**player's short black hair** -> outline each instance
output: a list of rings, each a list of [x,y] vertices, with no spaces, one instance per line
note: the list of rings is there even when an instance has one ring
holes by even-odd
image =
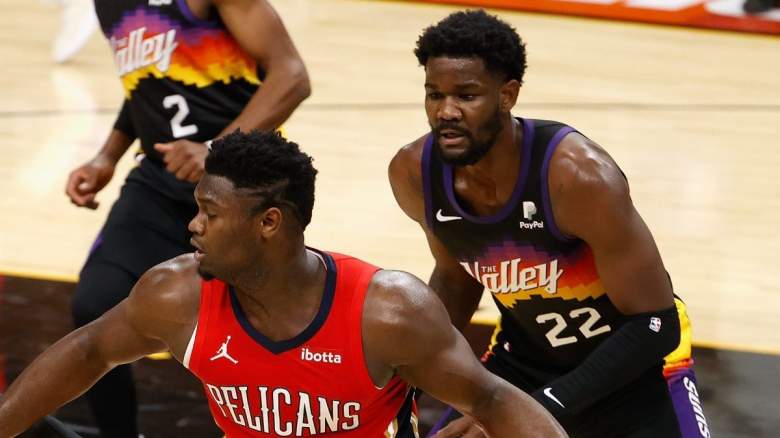
[[[251,194],[262,198],[261,202],[253,208],[253,213],[272,207],[287,207],[291,209],[304,229],[311,221],[314,198],[314,188],[317,171],[312,164],[312,158],[300,150],[298,144],[287,140],[277,132],[254,130],[248,133],[237,130],[214,141],[205,162],[205,170],[208,174],[225,177],[231,181],[237,189],[247,189]]]
[[[506,80],[514,79],[522,83],[526,65],[526,57],[525,44],[512,26],[495,16],[487,14],[484,10],[468,10],[453,13],[436,24],[425,29],[419,38],[414,53],[421,65],[425,67],[430,57],[481,58],[489,72],[504,74]]]

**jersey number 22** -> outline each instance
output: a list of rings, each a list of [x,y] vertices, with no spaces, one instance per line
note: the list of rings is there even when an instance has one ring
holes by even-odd
[[[545,335],[553,347],[557,347],[577,342],[578,338],[574,336],[559,337],[560,333],[569,325],[563,315],[552,312],[551,313],[541,314],[536,317],[536,323],[543,324],[553,320],[555,324]],[[598,327],[594,327],[601,317],[596,309],[589,307],[584,307],[570,311],[568,316],[572,319],[576,319],[584,315],[588,315],[588,318],[580,325],[579,330],[586,339],[611,331],[611,327],[607,324]]]

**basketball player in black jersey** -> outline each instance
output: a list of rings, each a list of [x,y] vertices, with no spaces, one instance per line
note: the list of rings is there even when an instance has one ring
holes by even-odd
[[[94,320],[125,298],[142,273],[160,262],[192,250],[187,225],[198,209],[193,197],[194,184],[203,173],[208,141],[238,129],[276,129],[311,92],[305,66],[277,14],[266,0],[95,0],[95,7],[102,30],[108,39],[125,93],[125,100],[112,131],[96,156],[70,174],[66,187],[67,194],[76,206],[97,208],[96,194],[111,180],[117,162],[137,138],[141,143],[140,164],[131,171],[82,269],[73,302],[73,314],[76,325],[81,326]],[[86,395],[104,437],[138,437],[135,392],[129,366],[123,365],[110,372]]]
[[[690,355],[689,325],[683,303],[676,298],[652,235],[632,204],[625,176],[605,150],[573,128],[557,122],[512,117],[510,111],[515,105],[526,65],[524,44],[510,25],[482,11],[456,12],[423,32],[414,51],[425,72],[425,108],[432,131],[399,150],[388,170],[392,189],[401,208],[422,226],[436,263],[429,284],[443,300],[456,327],[463,328],[474,313],[484,288],[490,291],[502,317],[483,362],[491,370],[531,394],[555,416],[573,437],[709,437],[709,433],[698,396]],[[468,418],[457,419],[438,433],[440,437],[482,436]]]

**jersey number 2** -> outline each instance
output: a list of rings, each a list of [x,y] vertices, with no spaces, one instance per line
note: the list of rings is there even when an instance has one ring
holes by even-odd
[[[545,335],[553,347],[557,347],[577,342],[578,338],[574,336],[559,337],[560,333],[566,328],[568,324],[562,315],[553,312],[539,315],[535,318],[537,323],[542,324],[553,320],[555,324]],[[569,314],[569,318],[576,319],[584,315],[588,315],[588,318],[580,325],[579,330],[586,339],[611,331],[611,327],[607,324],[594,328],[596,324],[601,317],[597,310],[590,307],[585,307],[573,310]]]
[[[198,132],[198,128],[195,124],[185,125],[181,124],[190,112],[187,102],[183,96],[177,94],[166,96],[163,100],[163,105],[166,109],[170,109],[175,106],[177,110],[176,114],[172,117],[170,121],[172,132],[174,138],[179,138],[192,135]]]

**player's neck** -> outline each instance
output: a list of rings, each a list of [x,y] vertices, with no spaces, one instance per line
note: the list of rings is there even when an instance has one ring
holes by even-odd
[[[251,324],[263,334],[273,340],[291,339],[305,329],[314,318],[320,306],[324,290],[326,270],[321,259],[313,252],[305,248],[302,243],[292,255],[277,259],[281,263],[277,263],[252,280],[242,284],[233,284],[237,297]]]
[[[502,208],[511,196],[519,176],[520,162],[522,154],[522,126],[510,115],[509,120],[499,134],[495,143],[485,157],[475,164],[456,168],[455,187],[456,194],[471,207],[473,213],[480,215],[492,214],[494,210]]]
[[[521,125],[509,113],[496,139],[495,143],[484,157],[476,163],[472,165],[464,166],[461,169],[465,175],[481,179],[488,178],[497,181],[501,181],[509,174],[516,174],[521,156],[521,147],[523,134]]]

